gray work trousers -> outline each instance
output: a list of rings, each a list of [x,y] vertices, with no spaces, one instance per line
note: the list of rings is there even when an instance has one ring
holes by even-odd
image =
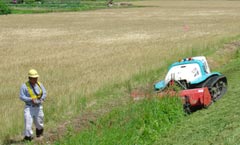
[[[33,135],[32,125],[34,121],[34,123],[36,128],[40,130],[41,129],[43,129],[44,123],[43,119],[44,119],[43,107],[42,105],[38,106],[25,105],[24,112],[24,120],[25,126],[24,135],[30,137],[34,136]]]

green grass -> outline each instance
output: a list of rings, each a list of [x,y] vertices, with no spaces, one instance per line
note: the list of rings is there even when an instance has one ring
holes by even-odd
[[[16,5],[12,4],[8,6],[11,8],[13,14],[23,14],[38,13],[42,13],[57,12],[61,12],[78,11],[91,10],[107,8],[106,3],[106,2],[101,1],[99,2],[82,2],[78,4],[36,4],[38,3],[30,4],[18,4]]]
[[[82,1],[79,3],[46,3],[40,4],[36,3],[26,4],[9,4],[12,14],[26,14],[41,13],[60,12],[80,11],[103,9],[104,9],[108,8],[107,3],[107,1],[103,0],[99,0],[101,1]],[[136,6],[127,6],[130,7],[138,7]],[[116,8],[114,5],[113,8]],[[115,0],[114,2],[116,2]]]
[[[91,122],[91,127],[80,134],[75,136],[66,137],[65,141],[55,143],[57,144],[81,144],[85,145],[89,144],[94,145],[117,144],[150,144],[154,142],[158,137],[158,132],[166,132],[173,124],[182,119],[184,115],[182,107],[181,100],[175,97],[176,98],[165,98],[161,99],[157,98],[153,98],[149,100],[144,100],[137,102],[133,102],[124,107],[122,107],[112,110],[109,114],[105,115],[101,118],[95,122]]]

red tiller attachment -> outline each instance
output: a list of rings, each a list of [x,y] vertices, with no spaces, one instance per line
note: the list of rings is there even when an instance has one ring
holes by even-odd
[[[190,89],[180,91],[180,96],[185,98],[184,103],[189,103],[189,104],[191,107],[200,106],[206,107],[210,105],[212,101],[211,98],[211,96],[207,87],[202,88]]]
[[[182,98],[184,106],[186,107],[186,106],[190,108],[200,107],[200,108],[204,107],[208,107],[212,102],[211,96],[207,87],[203,87],[205,88],[199,88],[182,90],[178,92],[175,91],[171,89],[159,92],[157,92],[157,96],[161,98],[164,97],[173,97],[178,96]],[[137,100],[146,98],[150,97],[150,94],[146,93],[143,89],[136,89],[132,91],[130,95],[133,99],[133,100]]]

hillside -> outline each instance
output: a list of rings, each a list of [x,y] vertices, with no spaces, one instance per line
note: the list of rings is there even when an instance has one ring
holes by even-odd
[[[225,63],[220,65],[213,68],[218,70],[228,77],[228,91],[223,98],[213,104],[207,109],[199,110],[189,115],[183,116],[183,112],[181,102],[174,100],[157,99],[148,99],[144,101],[136,102],[120,107],[103,116],[103,117],[93,121],[87,130],[83,130],[76,134],[69,135],[60,141],[56,142],[57,145],[64,144],[94,144],[98,145],[111,144],[145,144],[168,145],[172,144],[176,145],[203,144],[235,144],[239,142],[239,133],[240,125],[237,123],[240,118],[238,111],[239,107],[238,102],[239,98],[237,93],[240,87],[237,83],[240,69],[239,70],[240,60],[240,45],[239,41],[227,44],[222,48],[208,57],[209,59],[219,55],[219,51],[224,52],[227,57],[222,57],[221,60],[225,60]],[[233,56],[230,59],[229,56]]]

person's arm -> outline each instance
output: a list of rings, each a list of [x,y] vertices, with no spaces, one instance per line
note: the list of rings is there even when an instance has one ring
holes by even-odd
[[[41,84],[42,94],[43,92],[41,99],[40,100],[44,101],[46,99],[47,93],[45,87],[44,88],[43,84]]]
[[[23,84],[20,89],[20,99],[25,102],[28,103],[26,102],[31,102],[32,101],[31,97],[29,97],[27,92],[27,88],[25,84]]]

